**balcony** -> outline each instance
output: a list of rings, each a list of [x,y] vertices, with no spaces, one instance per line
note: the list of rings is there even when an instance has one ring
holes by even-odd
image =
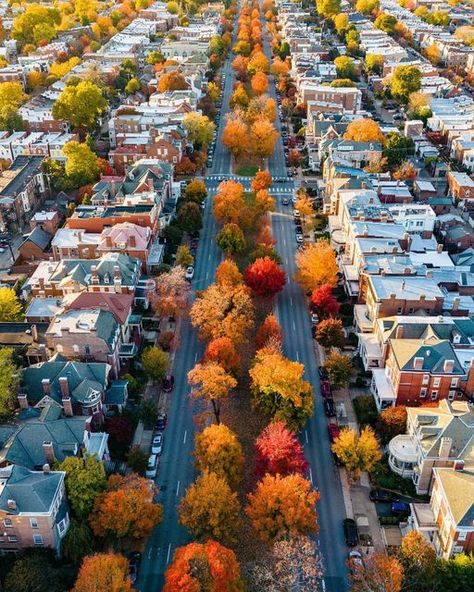
[[[366,371],[382,368],[384,363],[382,351],[376,336],[371,333],[358,333],[357,335],[359,339],[359,351]]]
[[[369,315],[369,310],[366,304],[356,304],[354,307],[354,312],[355,324],[357,332],[364,333],[371,333],[373,329],[374,324]]]
[[[417,451],[416,444],[412,436],[408,435],[398,435],[391,440],[388,445],[389,451],[389,457],[388,461],[390,467],[393,472],[406,479],[411,479],[413,476],[415,466],[417,463]]]
[[[386,373],[385,369],[372,368],[372,374],[371,391],[374,397],[377,407],[379,411],[394,406],[396,403],[397,396],[393,389],[392,383]]]

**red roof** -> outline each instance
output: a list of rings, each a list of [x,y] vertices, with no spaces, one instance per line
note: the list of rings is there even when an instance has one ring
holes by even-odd
[[[67,309],[75,309],[75,310],[96,308],[108,310],[112,313],[119,324],[125,324],[125,323],[131,311],[133,300],[133,295],[129,294],[121,294],[97,292],[83,292],[78,294],[76,298],[72,302],[67,305]]]

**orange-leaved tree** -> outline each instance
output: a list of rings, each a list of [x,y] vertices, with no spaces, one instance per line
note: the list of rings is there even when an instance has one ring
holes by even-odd
[[[305,291],[312,291],[326,284],[333,286],[337,283],[338,266],[336,260],[334,252],[329,242],[324,239],[319,239],[316,243],[310,244],[299,250],[296,254],[295,258],[298,269],[295,278],[298,281]]]
[[[168,91],[181,90],[185,90],[189,87],[183,75],[179,71],[175,70],[171,70],[170,72],[162,74],[158,82],[158,92],[163,93]]]
[[[240,573],[240,567],[234,552],[228,549],[214,541],[209,541],[203,544],[193,543],[177,549],[174,555],[172,563],[165,573],[165,581],[163,592],[199,592],[203,591],[216,592],[241,592],[245,589]]]
[[[231,544],[236,542],[236,532],[240,523],[240,506],[237,494],[232,491],[226,479],[213,472],[205,471],[187,490],[178,507],[180,523],[188,529],[197,539],[204,540],[212,539],[224,544]]]
[[[273,543],[279,540],[298,535],[302,535],[316,532],[318,528],[317,523],[316,503],[319,498],[319,494],[311,489],[311,484],[299,474],[292,474],[284,477],[278,474],[274,476],[267,474],[258,484],[255,492],[248,495],[249,504],[246,508],[246,512],[249,517],[258,537],[267,542]]]
[[[213,209],[214,215],[217,221],[222,224],[231,223],[239,224],[242,214],[245,209],[244,189],[240,183],[235,181],[230,180],[221,182],[218,187],[218,191],[214,198],[214,204]]]
[[[344,139],[360,142],[379,142],[384,143],[385,137],[380,128],[377,122],[371,119],[358,119],[350,122],[344,134]]]
[[[241,479],[244,460],[242,448],[235,433],[226,426],[222,424],[212,424],[196,435],[194,455],[196,459],[196,467],[201,472],[210,471],[226,479],[230,486],[234,486],[238,484]]]
[[[161,317],[170,316],[180,316],[186,313],[189,304],[190,288],[189,282],[185,279],[185,270],[180,266],[175,266],[168,272],[162,274],[155,278],[155,291],[151,293],[150,298],[151,305],[154,311],[158,312]]]
[[[199,363],[194,366],[188,373],[188,380],[191,385],[195,387],[191,394],[196,397],[203,397],[207,399],[211,402],[217,423],[220,422],[220,401],[229,394],[231,390],[237,386],[237,382],[235,378],[224,369],[220,364],[211,361],[203,364]]]
[[[283,334],[282,329],[273,313],[270,313],[265,319],[257,332],[255,340],[257,349],[262,349],[269,341],[277,345],[281,345],[283,341]]]
[[[228,372],[234,373],[240,368],[241,360],[233,342],[229,337],[223,336],[212,340],[208,343],[204,355],[204,361],[212,361],[219,364]]]
[[[262,189],[257,191],[255,197],[255,210],[260,216],[269,212],[275,211],[275,200],[269,193],[266,189]]]
[[[243,276],[239,270],[237,264],[231,259],[226,259],[220,263],[216,270],[216,283],[221,287],[227,286],[232,288],[243,284]]]
[[[96,536],[107,539],[142,538],[148,536],[153,528],[161,521],[163,511],[161,505],[153,502],[155,487],[148,479],[142,478],[133,473],[125,477],[114,474],[109,477],[106,491],[96,499],[89,521],[91,528]]]
[[[272,155],[274,151],[276,143],[279,137],[279,133],[275,129],[271,122],[265,118],[261,117],[254,122],[250,130],[250,140],[253,152],[259,157],[263,159]]]
[[[228,119],[222,135],[222,144],[227,147],[237,161],[248,149],[249,139],[250,135],[248,127],[245,121],[238,115],[233,115]]]
[[[252,77],[250,82],[253,94],[257,96],[263,95],[267,91],[268,87],[268,80],[267,75],[260,71],[257,71]]]
[[[128,561],[123,555],[110,553],[101,553],[89,556],[86,556],[83,561],[72,592],[110,592],[114,591],[127,592],[132,592],[133,588],[129,575],[129,566]]]
[[[283,289],[286,282],[286,275],[283,269],[271,259],[267,257],[257,259],[245,269],[245,279],[246,283],[253,291],[257,296],[266,297],[272,297]]]
[[[391,557],[383,553],[376,552],[364,558],[364,562],[356,566],[350,577],[352,592],[365,592],[368,590],[376,590],[382,592],[401,592],[403,581],[403,568],[399,560],[395,557]]]
[[[256,173],[251,183],[251,187],[252,191],[257,192],[264,189],[269,189],[272,184],[272,178],[270,172],[267,170],[261,170]]]

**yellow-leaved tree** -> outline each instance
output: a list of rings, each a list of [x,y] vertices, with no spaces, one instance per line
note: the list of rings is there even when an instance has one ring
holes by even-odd
[[[300,284],[305,291],[312,291],[326,284],[333,286],[337,283],[337,278],[338,268],[334,252],[328,241],[324,239],[319,239],[316,243],[308,245],[297,252],[295,258],[298,269],[295,278]]]
[[[376,464],[382,458],[379,443],[372,428],[366,426],[358,436],[354,429],[347,428],[343,429],[331,448],[338,458],[344,465],[348,471],[350,476],[353,480],[357,480],[360,476],[361,472],[365,471],[369,472],[373,470]]]

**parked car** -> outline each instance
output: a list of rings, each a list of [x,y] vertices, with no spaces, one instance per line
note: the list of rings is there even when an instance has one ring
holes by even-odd
[[[304,240],[303,235],[301,234],[296,234],[296,242],[300,244],[302,244]]]
[[[289,199],[287,198],[283,198],[282,203],[285,206],[289,205]]]
[[[328,426],[328,432],[331,443],[335,441],[339,436],[340,434],[340,430],[338,425],[334,423],[329,423]]]
[[[174,384],[174,376],[172,375],[165,375],[163,379],[162,380],[162,390],[165,392],[170,392],[173,390]]]
[[[138,574],[142,556],[140,552],[135,551],[130,553],[129,558],[129,572],[131,583],[134,584],[138,578]]]
[[[405,514],[409,514],[410,512],[410,505],[405,502],[397,501],[392,503],[391,508],[392,514],[397,515]]]
[[[347,546],[352,547],[356,546],[358,543],[358,530],[356,522],[352,519],[346,518],[343,522],[344,533],[345,539]]]
[[[348,555],[348,560],[347,562],[350,570],[353,574],[357,569],[358,567],[362,567],[363,565],[363,561],[362,554],[357,550],[351,550]]]
[[[159,413],[157,419],[155,423],[155,430],[159,430],[161,431],[165,429],[167,422],[167,417],[166,413]]]
[[[186,280],[190,281],[193,279],[194,275],[194,266],[188,266],[186,270],[185,276]]]
[[[331,397],[327,397],[324,401],[324,411],[326,416],[329,417],[335,417],[336,415],[336,407],[334,401]]]
[[[162,433],[158,433],[153,437],[151,446],[151,450],[152,454],[159,455],[162,453],[163,441],[163,435]]]
[[[319,318],[317,314],[313,312],[311,314],[311,321],[313,325],[317,325],[319,322]]]
[[[331,388],[330,384],[328,380],[322,380],[321,382],[320,380],[321,393],[324,398],[332,396],[331,395]]]
[[[326,369],[322,366],[319,366],[318,369],[318,373],[321,380],[327,380],[328,377]]]
[[[374,502],[395,502],[399,501],[399,497],[395,494],[389,491],[379,488],[375,488],[370,491],[369,495],[370,499]]]
[[[151,454],[148,460],[148,462],[145,475],[146,477],[152,479],[156,478],[158,470],[159,460],[158,456],[155,454]]]
[[[300,218],[301,214],[300,214],[299,210],[295,209],[293,213],[295,219],[296,218]]]

